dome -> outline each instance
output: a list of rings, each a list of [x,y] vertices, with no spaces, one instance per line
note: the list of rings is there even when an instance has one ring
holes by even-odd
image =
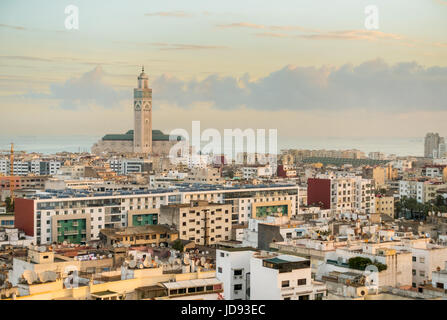
[[[142,68],[142,71],[138,78],[139,79],[148,79],[147,73],[146,75],[144,71],[144,65]]]

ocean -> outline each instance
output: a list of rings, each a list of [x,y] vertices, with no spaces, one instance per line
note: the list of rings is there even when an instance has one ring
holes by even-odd
[[[363,138],[321,137],[299,137],[292,139],[283,139],[278,136],[278,152],[282,149],[309,149],[313,150],[320,149],[332,150],[351,149],[357,149],[366,153],[379,151],[388,154],[395,154],[399,156],[423,156],[424,144],[424,137],[402,138],[387,138],[379,137]],[[19,151],[34,152],[46,154],[51,154],[64,151],[71,152],[89,152],[93,144],[102,137],[98,136],[71,135],[71,136],[0,136],[0,151],[6,151],[10,149],[10,143],[14,142],[14,150]]]

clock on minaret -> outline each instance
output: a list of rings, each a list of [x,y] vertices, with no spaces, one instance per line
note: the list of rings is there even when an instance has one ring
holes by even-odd
[[[144,72],[144,66],[141,73],[138,78],[138,88],[134,88],[134,152],[139,153],[150,154],[152,151],[152,90],[148,84],[149,78]]]

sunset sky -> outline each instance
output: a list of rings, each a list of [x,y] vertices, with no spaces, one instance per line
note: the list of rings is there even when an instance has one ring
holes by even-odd
[[[154,98],[153,123],[154,129],[190,128],[192,120],[200,120],[203,128],[278,128],[278,139],[289,139],[295,136],[324,137],[417,137],[433,131],[447,137],[447,0],[249,0],[105,1],[1,0],[0,8],[0,135],[67,135],[74,134],[99,135],[124,132],[133,127],[132,92],[142,64],[149,75]],[[71,4],[79,6],[79,30],[66,30],[64,8]],[[367,30],[364,25],[366,5],[376,5],[379,9],[379,30]]]

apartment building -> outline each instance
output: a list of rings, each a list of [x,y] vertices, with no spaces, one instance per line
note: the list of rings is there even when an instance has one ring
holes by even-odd
[[[230,205],[229,214],[229,219],[232,224],[243,224],[252,216],[252,212],[256,215],[269,215],[269,207],[280,206],[282,210],[287,210],[291,215],[295,215],[299,207],[298,200],[298,187],[294,185],[264,185],[236,187],[201,185],[192,187],[188,185],[178,185],[172,189],[125,190],[102,192],[96,192],[85,190],[49,190],[24,198],[16,198],[15,203],[15,226],[25,231],[27,235],[34,237],[37,244],[44,244],[59,240],[52,232],[53,217],[65,217],[61,220],[84,219],[78,225],[84,225],[79,231],[81,235],[80,239],[90,240],[98,240],[99,230],[105,228],[117,228],[135,225],[132,221],[140,216],[145,221],[152,220],[162,205],[179,204],[188,204],[192,201],[202,200],[214,203]],[[74,226],[67,226],[69,233],[75,233]],[[67,242],[70,238],[64,239],[65,235],[61,238]]]
[[[193,241],[199,245],[211,245],[215,244],[219,241],[226,240],[230,240],[231,236],[231,205],[226,204],[210,203],[207,201],[191,201],[190,204],[174,204],[160,207],[159,223],[173,226],[178,229],[180,239]]]
[[[416,199],[418,203],[424,203],[432,200],[436,198],[436,194],[437,190],[443,189],[447,187],[447,184],[437,181],[432,181],[424,179],[416,180],[403,180],[399,181],[399,196],[400,198],[404,197]]]
[[[192,168],[189,174],[185,177],[185,182],[192,183],[215,184],[222,184],[225,180],[221,177],[221,173],[219,168],[213,168],[209,167],[207,168]]]
[[[57,170],[61,168],[63,162],[55,160],[32,160],[30,161],[18,159],[14,160],[13,173],[14,176],[25,176],[31,173],[38,175],[52,175],[56,174]],[[7,175],[11,175],[11,168],[9,159],[4,158],[0,160],[0,173]]]
[[[321,175],[316,178],[309,178],[307,191],[308,204],[313,205],[320,205],[324,209],[333,209],[337,211],[356,211],[366,213],[374,212],[375,208],[375,199],[373,193],[373,183],[371,179],[364,179],[359,176],[347,176],[325,175]]]
[[[296,256],[266,252],[256,252],[251,256],[250,265],[250,300],[322,300],[327,294],[326,285],[320,282],[313,281],[311,275],[310,260]]]
[[[421,238],[417,239],[402,239],[402,242],[395,248],[401,248],[410,251],[412,254],[412,287],[416,288],[432,282],[432,272],[439,270],[444,267],[445,263],[447,260],[447,247],[434,244],[431,244],[429,238]]]
[[[261,178],[267,178],[272,176],[275,174],[273,169],[271,165],[259,166],[261,165],[255,166],[256,165],[252,166],[246,166],[241,168],[242,172],[242,176],[244,179]]]
[[[222,281],[224,290],[223,295],[225,300],[249,300],[250,294],[249,290],[250,288],[250,261],[252,254],[256,251],[250,247],[234,248],[231,247],[227,248],[222,247],[216,250],[216,278]]]
[[[394,218],[394,197],[392,196],[387,196],[377,195],[375,198],[375,213],[388,215],[389,216],[393,218]]]
[[[224,295],[225,299],[243,300],[322,300],[327,294],[326,286],[322,283],[317,282],[312,280],[311,275],[310,261],[301,257],[262,251],[256,251],[251,248],[228,248],[220,247],[216,252],[216,277],[224,283]]]
[[[131,227],[112,229],[101,229],[99,237],[106,246],[112,246],[116,244],[133,245],[154,245],[158,246],[162,243],[167,244],[172,242],[178,239],[178,233],[176,230],[164,225],[144,225],[146,226]]]
[[[386,265],[386,269],[378,273],[377,279],[374,284],[379,289],[384,286],[395,287],[411,286],[412,282],[412,252],[404,248],[398,248],[394,242],[365,242],[360,244],[351,245],[344,248],[338,248],[334,251],[328,253],[325,258],[325,263],[320,265],[316,275],[316,279],[322,279],[322,276],[328,276],[332,271],[343,272],[352,272],[360,274],[365,274],[364,270],[353,269],[349,267],[349,259],[358,257],[367,258],[373,262],[377,262]]]

